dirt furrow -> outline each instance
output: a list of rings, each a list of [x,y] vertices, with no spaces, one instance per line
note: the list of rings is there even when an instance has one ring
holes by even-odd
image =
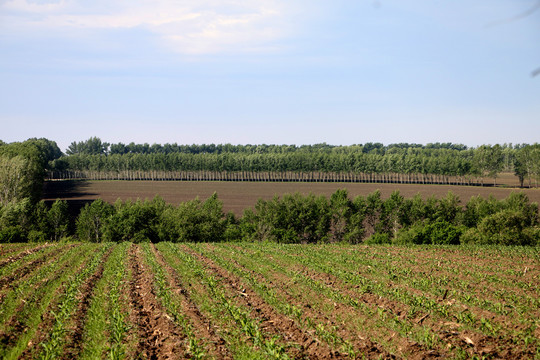
[[[347,340],[353,345],[355,349],[368,358],[395,358],[395,356],[386,351],[378,344],[369,339],[369,332],[366,328],[364,334],[354,333],[350,330],[338,325],[339,324],[344,325],[340,319],[334,316],[335,314],[348,315],[354,318],[358,316],[357,311],[349,306],[331,301],[335,310],[332,314],[325,315],[314,309],[308,301],[301,301],[299,306],[306,318],[316,320],[322,323],[337,326],[337,332],[342,338]],[[291,295],[286,289],[291,286],[291,279],[275,272],[271,282],[259,273],[244,266],[234,259],[228,258],[227,261],[233,262],[235,266],[251,274],[252,276],[276,291],[279,295],[284,297],[289,304],[299,304],[299,299]],[[416,351],[421,347],[417,344],[402,340],[398,346],[402,352],[408,353],[412,350]],[[381,297],[376,297],[377,302],[383,304]],[[392,335],[393,331],[389,331],[389,334],[393,339],[397,334]],[[369,299],[365,299],[361,302],[367,302]]]
[[[237,294],[237,302],[251,309],[253,314],[261,319],[261,328],[272,335],[278,335],[290,343],[297,344],[297,347],[291,347],[290,351],[293,358],[326,359],[330,359],[349,358],[346,354],[341,353],[330,348],[327,344],[322,342],[310,333],[300,328],[293,319],[277,312],[272,306],[267,303],[241,279],[237,276],[222,268],[210,259],[186,247],[181,248],[199,261],[233,293]]]
[[[66,336],[74,339],[77,335],[77,332],[82,332],[84,328],[84,315],[83,320],[78,321],[79,311],[83,306],[83,302],[89,302],[89,299],[96,281],[100,278],[103,272],[103,264],[107,259],[112,249],[111,247],[103,256],[102,262],[81,289],[77,297],[80,301],[77,311],[71,318],[74,319],[75,325],[67,332]],[[38,345],[45,342],[49,338],[50,329],[54,326],[55,320],[54,314],[50,310],[41,316],[42,322],[38,330],[29,344],[29,347],[21,354],[20,359],[33,359],[41,349]],[[83,264],[79,269],[80,270],[84,268],[87,264]],[[65,358],[72,358],[72,356],[62,357]],[[48,309],[54,309],[51,305]],[[72,342],[71,341],[68,341],[68,345]]]
[[[183,341],[185,337],[174,324],[171,318],[167,315],[158,302],[153,286],[153,280],[152,275],[144,262],[140,247],[134,243],[129,251],[129,262],[133,276],[130,288],[130,296],[131,294],[130,304],[134,311],[135,319],[139,332],[138,334],[139,342],[137,351],[140,358],[147,359],[173,359],[182,358],[186,350]]]
[[[41,301],[44,294],[40,298],[35,299],[35,293],[31,294],[29,299],[23,299],[9,320],[7,320],[5,328],[10,330],[8,332],[0,333],[0,342],[4,348],[10,348],[17,342],[21,333],[28,331],[27,319],[21,318],[20,313],[24,312],[34,301]],[[63,273],[68,270],[71,265],[68,261],[61,266],[56,272],[52,274],[50,278],[45,278],[36,286],[35,291],[38,292],[50,283],[56,281],[66,274]],[[42,320],[44,320],[40,325],[40,329],[49,329],[52,323],[52,317],[49,312],[48,315],[42,314]],[[63,286],[59,285],[54,291],[55,295],[54,298],[56,299]],[[28,349],[26,351],[36,346],[37,342],[31,340],[28,344]],[[76,268],[71,271],[77,272],[85,266],[84,262]],[[52,303],[56,303],[54,299]]]
[[[70,359],[77,358],[84,345],[82,342],[84,333],[84,325],[86,320],[88,309],[90,305],[96,284],[102,278],[105,265],[114,247],[110,247],[103,256],[97,269],[83,285],[78,296],[79,302],[76,312],[72,317],[72,324],[69,330],[70,339],[68,340],[63,353],[62,359]]]
[[[10,263],[17,261],[25,257],[41,250],[45,248],[53,245],[54,244],[49,244],[47,243],[40,246],[20,252],[1,261],[0,262],[0,269]]]
[[[29,263],[18,269],[15,272],[8,274],[4,277],[0,278],[0,290],[4,290],[6,288],[10,288],[15,281],[19,282],[25,278],[29,274],[37,270],[43,265],[47,262],[54,260],[61,251],[65,251],[72,247],[77,245],[73,244],[65,247],[55,249],[55,250],[48,254],[40,257],[29,262]],[[3,297],[0,295],[0,299]]]
[[[8,256],[9,254],[21,251],[22,248],[28,247],[28,244],[22,243],[11,243],[5,244],[7,243],[4,243],[0,244],[0,258],[2,258]],[[2,261],[5,260],[4,258]]]
[[[182,313],[188,317],[189,321],[193,326],[198,339],[206,340],[212,345],[213,349],[207,349],[211,357],[218,359],[232,359],[232,356],[226,345],[225,340],[217,334],[211,321],[201,313],[196,304],[192,301],[186,288],[182,284],[175,270],[164,260],[163,256],[153,244],[151,248],[159,265],[166,270],[167,281],[172,291],[181,297],[181,301]]]
[[[436,316],[435,318],[428,313],[419,312],[411,319],[413,324],[421,325],[429,328],[438,336],[441,341],[450,347],[462,347],[472,356],[476,355],[509,358],[527,358],[534,350],[533,345],[523,348],[513,345],[510,339],[501,334],[497,338],[480,333],[482,332],[462,329],[463,325],[458,323],[458,319],[453,316],[446,319]],[[354,299],[379,308],[404,321],[410,308],[399,302],[373,294],[360,293],[355,289],[359,287],[344,282],[332,274],[318,272],[299,264],[291,267],[314,281],[325,284],[328,288]],[[478,319],[485,318],[497,324],[502,324],[504,329],[511,329],[515,331],[526,327],[513,324],[509,319],[475,307],[469,307],[462,305],[462,307],[453,312],[470,312]],[[442,297],[433,298],[437,303],[452,306],[456,300]],[[400,285],[400,289],[413,293],[417,290]],[[499,348],[510,349],[500,353]],[[441,349],[443,353],[447,350]],[[286,265],[280,262],[282,266]]]

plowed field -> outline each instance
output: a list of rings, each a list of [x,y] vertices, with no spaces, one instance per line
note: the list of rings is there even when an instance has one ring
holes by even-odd
[[[463,204],[473,196],[479,196],[487,197],[491,195],[498,199],[506,198],[512,191],[523,191],[531,201],[540,202],[540,189],[536,188],[526,189],[520,189],[512,185],[507,180],[507,187],[495,187],[407,184],[369,183],[344,183],[260,182],[251,182],[187,181],[183,182],[177,181],[49,181],[45,183],[44,194],[44,199],[48,201],[59,199],[67,200],[76,214],[78,209],[86,203],[99,198],[111,203],[119,199],[151,199],[158,194],[168,203],[175,205],[195,198],[206,199],[216,192],[223,203],[225,212],[232,211],[238,215],[242,214],[244,209],[254,206],[259,198],[269,200],[276,195],[281,196],[298,192],[306,195],[310,193],[329,196],[339,189],[347,189],[351,198],[360,195],[366,196],[379,188],[384,198],[389,197],[393,191],[398,190],[404,197],[409,198],[419,193],[425,198],[433,195],[438,198],[444,197],[450,191],[459,196]]]
[[[131,244],[4,244],[0,245],[0,359],[90,359],[109,358],[180,359],[185,358],[243,359],[454,358],[481,358],[530,359],[539,357],[540,335],[540,256],[536,248],[468,247],[428,247],[246,244]]]

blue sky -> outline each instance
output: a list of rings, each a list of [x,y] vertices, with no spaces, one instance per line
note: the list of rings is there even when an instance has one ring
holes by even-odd
[[[482,144],[540,142],[540,75],[532,78],[531,73],[540,66],[540,8],[527,16],[519,16],[540,4],[537,0],[416,1],[304,0],[292,1],[270,0],[129,0],[0,0],[0,140],[11,142],[39,136],[57,141],[63,151],[72,142],[96,136],[108,142],[275,144],[309,144],[325,142],[344,145],[371,142],[454,142],[474,146]]]

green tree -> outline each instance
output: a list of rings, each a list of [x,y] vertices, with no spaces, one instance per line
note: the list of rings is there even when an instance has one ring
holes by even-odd
[[[48,223],[50,227],[50,231],[52,235],[52,240],[58,241],[64,237],[68,234],[69,219],[68,208],[68,203],[64,200],[56,200],[51,206],[51,207],[47,213],[47,217]]]
[[[104,241],[107,228],[114,210],[113,206],[99,199],[87,204],[81,211],[76,221],[76,229],[79,240],[93,242],[100,242]]]
[[[0,155],[0,205],[5,205],[11,202],[16,202],[31,196],[32,186],[32,181],[33,181],[29,166],[29,161],[21,156],[9,157]]]

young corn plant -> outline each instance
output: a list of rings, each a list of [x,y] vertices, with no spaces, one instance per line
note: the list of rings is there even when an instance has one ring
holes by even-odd
[[[49,336],[48,340],[42,344],[43,350],[38,357],[39,360],[47,360],[54,359],[59,357],[65,340],[66,326],[71,315],[76,308],[80,300],[77,297],[80,288],[90,275],[94,273],[102,261],[103,256],[108,249],[112,246],[111,243],[101,247],[100,251],[95,254],[83,270],[70,279],[61,301],[57,307],[56,312],[52,312],[55,322]]]
[[[182,314],[182,310],[177,299],[174,298],[166,277],[165,270],[158,263],[151,249],[149,244],[142,245],[144,252],[145,260],[151,267],[154,274],[154,282],[157,294],[167,312],[171,315],[176,323],[180,326],[187,337],[187,343],[188,357],[196,359],[202,359],[206,357],[206,352],[203,346],[197,338],[193,328],[188,319]]]

